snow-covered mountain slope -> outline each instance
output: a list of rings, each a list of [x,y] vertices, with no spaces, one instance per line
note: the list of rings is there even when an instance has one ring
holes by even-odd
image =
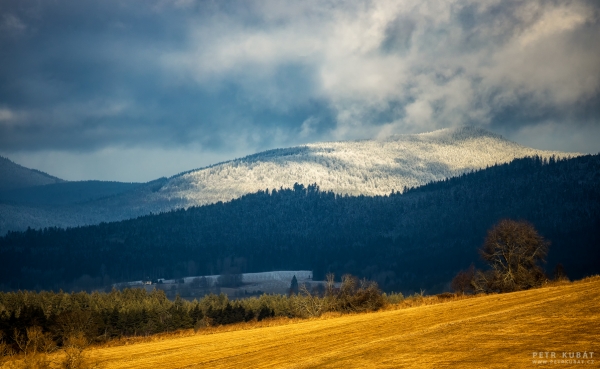
[[[402,191],[404,187],[414,187],[526,156],[559,157],[573,157],[581,154],[537,150],[525,147],[507,140],[500,136],[478,128],[465,127],[457,129],[447,129],[424,134],[395,136],[382,140],[369,140],[315,143],[291,148],[271,150],[180,174],[168,179],[163,178],[134,187],[130,190],[91,201],[81,203],[60,205],[5,202],[0,201],[0,236],[11,230],[22,230],[28,227],[37,228],[52,226],[66,227],[121,220],[158,212],[231,200],[256,191],[268,189],[291,188],[296,182],[307,186],[316,182],[322,191],[332,191],[339,194],[364,195],[386,195],[393,190]]]
[[[446,129],[424,134],[394,136],[384,140],[370,140],[316,143],[298,147],[268,151],[201,169],[188,172],[172,178],[154,195],[158,198],[182,201],[187,206],[227,201],[258,190],[289,188],[297,182],[305,185],[317,183],[321,190],[332,191],[339,194],[364,195],[386,195],[393,190],[402,191],[404,187],[413,187],[455,176],[496,164],[505,163],[517,158],[536,155],[550,157],[578,156],[580,154],[537,150],[525,147],[505,139],[501,136],[473,127],[465,127],[457,129]]]
[[[31,169],[29,169],[17,164],[6,158],[0,156],[0,191],[16,189],[49,184],[65,182],[63,180],[49,175],[43,172]]]

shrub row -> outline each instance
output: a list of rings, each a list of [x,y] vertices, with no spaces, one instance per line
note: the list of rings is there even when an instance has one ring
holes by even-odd
[[[285,317],[304,317],[317,316],[327,311],[354,312],[377,310],[390,301],[396,302],[402,295],[383,295],[375,283],[357,279],[348,275],[342,277],[342,282],[337,288],[330,274],[324,293],[320,296],[311,294],[304,286],[300,286],[300,293],[296,295],[267,295],[232,301],[225,295],[208,295],[199,300],[189,301],[178,298],[170,302],[162,290],[154,290],[149,293],[142,289],[125,289],[121,291],[115,289],[108,293],[77,293],[31,292],[25,291],[0,293],[0,339],[6,352],[22,352],[17,341],[28,336],[28,332],[35,332],[42,335],[57,347],[64,347],[73,336],[82,335],[89,342],[101,342],[120,337],[145,335],[191,328],[198,329],[208,326],[216,326],[280,316]]]

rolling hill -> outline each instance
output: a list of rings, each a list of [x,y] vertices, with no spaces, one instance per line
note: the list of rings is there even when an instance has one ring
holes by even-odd
[[[481,245],[488,229],[503,218],[528,220],[551,244],[547,267],[548,274],[560,262],[571,278],[578,278],[599,272],[600,214],[600,154],[556,161],[537,158],[516,159],[511,162],[387,196],[343,196],[321,190],[315,185],[256,192],[228,202],[189,208],[134,219],[64,230],[52,228],[41,231],[12,232],[0,239],[0,280],[6,289],[70,289],[76,286],[88,288],[97,287],[109,276],[115,282],[162,278],[172,279],[195,275],[262,272],[277,270],[312,270],[315,279],[322,280],[328,271],[339,275],[349,273],[376,281],[384,290],[411,293],[425,288],[428,292],[443,291],[457,271],[479,261],[477,250]]]
[[[306,185],[315,183],[324,191],[331,191],[337,194],[362,195],[372,196],[390,194],[393,190],[401,191],[406,187],[416,187],[494,165],[509,162],[516,158],[536,155],[547,158],[553,155],[559,157],[573,157],[581,154],[544,151],[528,148],[507,140],[500,136],[478,128],[465,127],[457,129],[445,129],[429,133],[412,135],[398,135],[382,140],[368,140],[318,143],[285,149],[272,150],[181,174],[172,178],[157,192],[157,196],[183,199],[186,206],[201,205],[238,198],[245,194],[267,189],[292,188],[295,183]]]
[[[10,230],[23,230],[29,227],[36,229],[53,226],[69,227],[121,220],[176,209],[228,201],[259,190],[291,188],[296,182],[305,186],[316,183],[322,190],[342,194],[374,196],[402,191],[406,187],[415,187],[527,156],[555,157],[573,157],[581,154],[537,150],[525,147],[479,128],[464,127],[414,135],[398,135],[385,139],[318,143],[283,149],[271,150],[179,174],[170,178],[161,178],[145,184],[127,186],[121,185],[101,191],[105,196],[88,196],[74,202],[67,196],[59,197],[50,195],[57,192],[68,193],[70,184],[62,184],[51,187],[38,186],[24,191],[0,191],[0,236]],[[80,190],[88,194],[97,191],[98,185],[89,181],[78,185]]]
[[[142,185],[139,183],[129,183],[105,181],[66,181],[64,182],[0,191],[0,202],[10,204],[41,206],[54,205],[52,206],[71,205],[81,203],[85,203],[109,197],[126,192],[128,192]]]
[[[46,173],[33,169],[29,169],[17,164],[6,158],[0,156],[0,191],[18,189],[49,184],[59,183],[64,182],[64,180],[54,177]]]

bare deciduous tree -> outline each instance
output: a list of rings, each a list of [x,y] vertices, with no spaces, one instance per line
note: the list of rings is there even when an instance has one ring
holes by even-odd
[[[13,338],[15,343],[19,348],[23,354],[23,358],[20,363],[20,367],[27,369],[45,369],[50,368],[51,363],[46,354],[56,350],[56,345],[47,332],[43,332],[42,328],[38,326],[27,327],[24,334],[15,328]]]
[[[532,225],[525,221],[517,221],[506,219],[501,221],[489,230],[483,246],[480,250],[480,255],[490,266],[492,270],[485,272],[477,272],[473,280],[473,286],[477,292],[509,292],[527,289],[540,286],[546,279],[543,269],[539,266],[539,262],[545,262],[545,258],[548,252],[549,243],[542,238]]]
[[[57,347],[55,343],[51,338],[49,333],[42,332],[42,327],[36,326],[26,328],[25,335],[16,329],[14,331],[14,340],[18,347],[26,355],[35,355],[39,353],[48,353],[54,351]]]
[[[319,316],[325,311],[326,303],[324,299],[317,296],[311,294],[304,283],[299,285],[299,292],[301,296],[298,296],[298,298],[294,299],[296,306],[300,313],[309,317],[314,317]]]
[[[9,344],[5,342],[4,337],[4,332],[0,330],[0,368],[2,365],[2,363],[8,360],[14,355],[17,354]]]
[[[74,334],[80,332],[84,333],[88,339],[93,338],[97,330],[97,323],[94,319],[91,310],[81,310],[77,309],[77,310],[68,311],[64,312],[56,317],[53,329],[58,335],[62,344],[70,337]]]
[[[300,295],[294,299],[297,308],[303,315],[310,316],[318,316],[327,311],[349,312],[374,311],[385,305],[386,301],[376,283],[365,279],[359,281],[356,277],[348,274],[343,276],[339,289],[335,285],[334,275],[330,273],[326,275],[325,294],[321,299],[318,295],[312,295],[304,284],[300,285]]]
[[[64,345],[64,349],[65,355],[61,367],[65,369],[82,369],[95,367],[85,355],[84,350],[88,347],[90,343],[85,334],[79,330],[71,333],[65,340]]]
[[[451,283],[451,287],[455,292],[463,294],[466,292],[472,292],[472,281],[475,274],[475,271],[473,263],[469,268],[465,270],[460,270],[454,278]]]
[[[356,277],[347,274],[342,277],[342,281],[339,289],[335,290],[333,294],[326,296],[329,300],[331,310],[347,312],[372,311],[377,310],[386,303],[376,283],[365,279],[359,281]]]
[[[335,288],[335,278],[333,273],[328,273],[326,276],[325,290],[325,294],[326,296],[330,296],[334,294]]]
[[[556,281],[568,281],[569,279],[565,271],[564,266],[560,263],[558,263],[555,267],[553,274],[555,282]]]

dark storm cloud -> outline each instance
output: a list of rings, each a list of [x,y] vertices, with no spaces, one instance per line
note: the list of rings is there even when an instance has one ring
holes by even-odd
[[[225,145],[237,134],[245,134],[253,144],[269,144],[268,131],[298,128],[312,114],[320,114],[326,121],[331,119],[324,100],[311,94],[315,73],[304,66],[290,63],[273,66],[271,76],[254,76],[250,69],[243,75],[223,76],[206,84],[177,80],[177,71],[166,70],[160,60],[166,55],[189,47],[189,33],[195,24],[201,24],[223,10],[234,9],[237,14],[241,9],[232,5],[193,7],[175,2],[62,1],[49,3],[33,1],[17,1],[2,4],[3,26],[8,31],[1,36],[2,56],[0,95],[0,147],[6,150],[61,149],[93,150],[110,145],[178,145],[196,142],[210,149]],[[240,18],[240,23],[256,24],[249,15]],[[252,138],[251,131],[264,130],[265,136]]]
[[[559,149],[577,151],[598,151],[600,78],[600,13],[597,1],[492,0],[404,1],[381,0],[284,2],[280,1],[113,0],[99,1],[65,0],[50,1],[10,0],[0,3],[0,151],[6,155],[13,153],[89,153],[133,148],[171,150],[193,147],[214,157],[215,153],[246,152],[319,140],[363,138],[426,131],[470,123],[489,128],[527,145],[518,137],[535,137],[535,132],[550,134],[545,142],[534,140],[538,146],[556,145],[565,132],[575,129],[582,133]]]

